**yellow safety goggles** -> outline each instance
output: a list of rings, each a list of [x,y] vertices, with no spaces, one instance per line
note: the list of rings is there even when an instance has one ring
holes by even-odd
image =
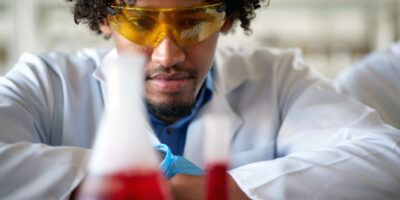
[[[154,47],[158,46],[161,41],[170,34],[174,38],[176,43],[181,46],[189,46],[197,43],[209,37],[214,33],[220,30],[225,21],[225,12],[226,6],[222,3],[212,3],[214,4],[200,5],[192,7],[178,8],[146,8],[130,6],[123,6],[116,4],[111,4],[107,19],[111,27],[117,31],[120,35],[133,42],[140,45]]]

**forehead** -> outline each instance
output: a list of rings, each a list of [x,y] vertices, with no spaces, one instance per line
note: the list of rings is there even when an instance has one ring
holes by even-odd
[[[194,6],[207,2],[207,0],[136,0],[135,4],[134,5],[139,7],[143,7],[162,8],[168,8],[183,7],[187,7]],[[135,1],[130,1],[133,2]]]

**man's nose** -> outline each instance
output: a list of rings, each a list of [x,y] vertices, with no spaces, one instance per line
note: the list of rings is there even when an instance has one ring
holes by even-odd
[[[175,65],[184,61],[185,59],[185,54],[179,45],[169,36],[167,36],[162,40],[158,46],[154,48],[152,54],[151,58],[152,62],[162,65],[165,67],[169,67]]]

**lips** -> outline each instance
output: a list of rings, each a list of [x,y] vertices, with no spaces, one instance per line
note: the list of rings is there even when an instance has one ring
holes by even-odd
[[[149,84],[150,88],[160,93],[165,94],[176,94],[185,91],[185,87],[186,88],[189,86],[190,82],[194,80],[191,76],[185,73],[175,73],[169,74],[165,73],[161,73],[159,74],[154,74],[148,77],[146,81]]]
[[[158,73],[160,74],[155,74],[150,76],[149,79],[170,80],[175,80],[186,79],[190,78],[190,75],[189,75],[185,73],[174,73],[170,74],[164,73]]]

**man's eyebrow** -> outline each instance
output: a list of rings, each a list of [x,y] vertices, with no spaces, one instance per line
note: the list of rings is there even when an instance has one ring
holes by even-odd
[[[128,3],[127,4],[131,5],[136,3],[136,0],[123,0]]]
[[[123,4],[134,5],[136,2],[136,0],[115,0],[116,3],[120,4],[125,3]]]

